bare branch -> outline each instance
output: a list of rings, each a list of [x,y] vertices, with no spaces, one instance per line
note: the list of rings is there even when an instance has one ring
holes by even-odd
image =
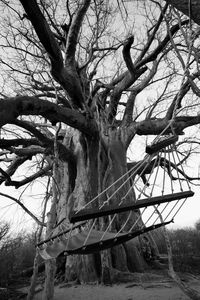
[[[27,156],[31,157],[35,155],[40,153],[44,153],[45,151],[45,149],[43,147],[39,146],[32,145],[32,146],[25,148],[20,148],[22,149],[18,148],[10,147],[9,149],[11,153],[15,153],[18,157],[22,157]]]
[[[153,119],[149,119],[139,122],[132,123],[129,127],[129,132],[130,136],[137,134],[140,135],[157,135],[161,133],[165,130],[165,134],[170,133],[171,129],[169,125],[170,120],[168,120],[165,118],[161,119],[157,118]],[[196,125],[200,123],[200,115],[196,115],[198,116],[183,116],[177,117],[174,119],[173,128],[176,133],[176,134],[180,135],[184,134],[183,131],[184,129],[194,125]],[[166,130],[164,129],[169,128]]]
[[[199,74],[198,72],[190,76],[189,77],[186,81],[181,87],[179,91],[175,97],[174,98],[166,114],[166,118],[169,119],[171,119],[175,108],[176,105],[178,110],[179,109],[181,108],[181,102],[184,97],[190,89],[192,87],[193,89],[194,84],[193,80],[196,78],[199,78]]]
[[[193,0],[191,0],[189,3],[188,0],[183,0],[179,1],[173,0],[164,0],[169,4],[170,4],[174,7],[178,9],[180,11],[184,13],[185,15],[190,16],[190,9],[191,11],[191,17],[193,21],[199,25],[200,25],[200,15],[199,13],[200,9],[200,5],[199,1]],[[190,4],[190,8],[189,10],[189,6]]]
[[[126,41],[124,44],[123,51],[122,50],[124,60],[129,71],[132,76],[134,76],[135,72],[135,68],[133,64],[130,52],[131,47],[134,41],[134,37],[132,36],[130,36]]]
[[[128,72],[124,78],[120,81],[114,89],[112,93],[110,98],[110,102],[108,110],[108,119],[111,124],[116,115],[117,111],[118,104],[121,97],[123,91],[127,89],[144,73],[147,69],[147,67],[144,67],[140,69],[136,69],[134,76]]]
[[[67,40],[66,49],[66,63],[72,65],[74,65],[75,61],[75,53],[78,40],[78,37],[83,20],[88,9],[90,4],[91,0],[84,0],[81,4],[76,14],[73,18],[71,25],[69,29]]]
[[[181,102],[184,97],[190,89],[190,84],[188,79],[182,86],[179,92],[177,93],[167,111],[166,116],[167,119],[171,119],[172,118],[175,107],[175,105],[177,109],[180,109],[181,107]]]
[[[46,224],[40,221],[26,206],[21,202],[17,199],[9,195],[5,194],[1,192],[0,191],[0,195],[14,201],[15,202],[28,214],[29,214],[30,217],[31,215],[31,219],[32,217],[34,221],[41,226],[46,226]]]
[[[33,134],[43,145],[48,144],[49,140],[50,139],[35,127],[37,126],[33,123],[32,123],[25,121],[16,119],[12,122],[11,123],[15,125],[25,129],[29,132]],[[52,135],[49,131],[49,135],[50,133],[53,139],[53,133]]]
[[[4,171],[5,173],[2,172],[3,176],[0,176],[0,183],[1,185],[3,181],[4,182],[6,178],[9,179],[21,165],[29,159],[31,158],[29,157],[18,157],[13,159],[11,164],[9,166],[6,171]]]
[[[140,62],[145,55],[149,49],[151,45],[154,40],[156,33],[158,30],[161,24],[166,11],[168,7],[168,4],[166,4],[162,10],[159,17],[157,22],[154,28],[152,33],[148,38],[148,40],[143,49],[137,60],[137,62]]]
[[[40,177],[42,177],[48,175],[48,170],[49,172],[52,168],[52,165],[48,165],[45,167],[40,169],[39,171],[32,175],[20,181],[15,181],[11,180],[11,178],[10,177],[5,180],[5,185],[8,186],[15,186],[13,187],[18,188],[28,183],[32,182],[36,179]],[[4,176],[6,175],[4,174],[3,174]],[[0,171],[1,173],[1,169]]]
[[[38,36],[40,41],[44,47],[48,54],[50,58],[52,67],[51,71],[52,75],[57,82],[61,84],[61,86],[65,89],[69,96],[73,104],[77,107],[84,108],[84,99],[80,82],[78,75],[75,68],[70,68],[73,66],[69,66],[69,68],[65,68],[63,62],[62,54],[58,44],[46,21],[39,8],[35,0],[25,1],[27,0],[20,0],[20,1],[24,8]]]
[[[16,120],[17,117],[21,115],[40,115],[49,120],[52,124],[56,124],[58,122],[62,122],[79,130],[83,132],[87,135],[92,136],[96,134],[97,132],[96,122],[92,119],[88,120],[80,113],[67,108],[62,107],[50,102],[46,100],[41,100],[36,97],[22,96],[18,96],[13,98],[9,98],[5,100],[0,100],[0,127],[6,124],[11,123]]]
[[[191,181],[196,180],[200,180],[200,177],[191,177],[186,174],[183,170],[179,168],[171,161],[170,161],[163,157],[160,157],[159,160],[154,159],[144,168],[143,164],[140,168],[137,168],[137,175],[141,176],[142,179],[144,184],[148,185],[147,178],[146,180],[146,175],[147,175],[151,174],[154,168],[161,167],[166,171],[171,180],[187,180]],[[129,170],[139,162],[132,162],[127,164]],[[173,170],[174,169],[178,175],[178,173],[182,175],[182,177],[174,177],[172,172]]]
[[[17,120],[12,123],[14,124],[23,128],[24,128],[33,134],[38,138],[41,143],[42,146],[46,148],[46,149],[44,152],[47,154],[53,154],[54,142],[54,138],[52,134],[52,138],[53,139],[49,138],[43,134],[32,124],[30,124],[27,122],[19,120]],[[67,162],[76,160],[72,152],[63,145],[62,143],[58,142],[59,159],[60,159]]]
[[[170,39],[170,37],[174,35],[180,28],[179,24],[177,24],[173,26],[172,27],[165,37],[153,51],[145,58],[137,63],[136,66],[138,68],[145,65],[150,62],[155,60],[158,56],[165,48],[168,43],[169,43]],[[185,20],[181,22],[181,24],[182,26],[188,24],[189,22],[189,20]]]
[[[59,69],[61,69],[63,64],[62,55],[59,47],[48,25],[35,0],[25,1],[27,0],[20,0],[21,4],[23,5],[24,9],[25,10],[29,20],[30,20],[39,38],[45,49],[49,55],[50,58],[53,66]]]
[[[137,91],[133,90],[130,94],[128,98],[127,103],[125,104],[126,106],[123,118],[123,123],[125,126],[129,125],[132,121],[133,117],[132,119],[133,109],[134,107],[137,94]]]
[[[0,148],[3,149],[9,149],[11,147],[16,147],[21,145],[24,146],[37,145],[41,145],[39,141],[38,140],[33,138],[29,139],[25,139],[21,138],[22,139],[0,139]]]

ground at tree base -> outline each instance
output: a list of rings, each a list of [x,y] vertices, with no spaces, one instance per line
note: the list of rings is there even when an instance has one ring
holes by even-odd
[[[85,285],[75,286],[67,288],[60,288],[58,285],[55,289],[55,295],[54,300],[81,300],[85,299],[90,300],[131,300],[135,299],[140,300],[156,300],[160,299],[165,300],[188,300],[189,298],[176,286],[172,283],[167,283],[155,284],[151,284],[146,284],[139,286],[133,286],[125,284],[121,284],[110,286],[112,287],[98,285],[100,286]],[[34,300],[42,300],[42,294],[37,294]],[[196,283],[194,286],[194,288],[200,291],[200,285]]]
[[[167,276],[160,278],[152,274],[152,281],[149,276],[143,276],[143,280],[139,280],[139,275],[137,280],[130,282],[114,284],[111,286],[105,286],[98,284],[84,284],[80,285],[73,283],[61,283],[55,286],[55,293],[54,300],[136,300],[156,300],[160,299],[165,300],[190,300],[171,279]],[[200,293],[200,276],[194,276],[190,274],[180,274],[181,279],[189,286]],[[42,291],[35,295],[34,300],[42,300]],[[24,288],[23,290],[25,293],[26,291]]]

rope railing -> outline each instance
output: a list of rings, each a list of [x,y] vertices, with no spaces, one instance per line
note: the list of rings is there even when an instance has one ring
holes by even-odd
[[[162,144],[157,137],[158,146],[153,148],[155,151],[145,156],[143,161],[136,164],[109,186],[77,211],[73,212],[69,215],[69,220],[72,224],[68,229],[39,243],[38,246],[44,257],[55,255],[63,249],[67,255],[74,254],[85,254],[106,249],[127,241],[137,236],[168,224],[172,222],[184,204],[186,199],[194,195],[190,188],[188,178],[184,176],[184,172],[177,149],[175,145],[176,139],[174,137],[166,142],[162,139]],[[98,208],[91,208],[91,204],[110,189],[121,182],[121,183]],[[117,219],[118,214],[127,212],[126,216],[117,232],[111,232],[111,229]],[[117,205],[110,204],[110,200],[119,195],[124,187],[132,179],[132,184],[126,188],[126,192],[121,198]],[[103,231],[97,229],[97,219],[108,216],[109,221]],[[126,202],[128,196],[134,189],[140,193],[134,197],[132,202]],[[149,173],[142,188],[138,187],[139,179],[147,173]],[[159,215],[164,215],[163,222],[158,223]],[[133,212],[137,212],[138,215],[133,222]],[[184,177],[186,184],[181,182]],[[55,251],[56,243],[59,245]],[[84,226],[88,223],[88,229]],[[172,181],[177,180],[176,184]],[[175,201],[173,205],[169,204]],[[169,193],[165,192],[169,189]],[[79,225],[72,225],[76,223]],[[180,168],[176,165],[179,164]],[[158,195],[154,196],[157,192]]]

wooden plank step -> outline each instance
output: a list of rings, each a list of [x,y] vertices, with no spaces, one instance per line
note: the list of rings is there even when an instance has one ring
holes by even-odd
[[[158,196],[150,198],[142,199],[133,204],[128,204],[119,206],[113,205],[105,206],[100,209],[84,209],[78,212],[74,212],[69,215],[69,219],[71,223],[75,223],[81,221],[88,220],[101,217],[104,216],[111,215],[132,210],[138,210],[138,209],[163,203],[178,200],[185,198],[192,197],[195,193],[190,190],[182,192],[177,193],[169,194],[167,194],[162,196]]]
[[[53,235],[49,238],[41,241],[34,246],[36,247],[40,247],[40,246],[56,239],[63,236],[65,234],[69,233],[69,232],[79,228],[79,229],[87,223],[86,221],[84,222],[82,222],[76,225],[72,226],[72,228],[67,228],[69,229],[64,230],[59,233],[55,235]]]
[[[111,237],[112,234],[114,236],[110,238],[106,238],[101,241],[99,240],[95,242],[90,243],[90,237],[88,240],[86,244],[87,245],[82,245],[79,247],[73,247],[73,245],[69,245],[69,248],[65,250],[65,255],[82,254],[88,254],[98,252],[115,246],[126,242],[140,235],[159,228],[165,225],[167,225],[174,221],[170,219],[170,221],[157,224],[146,227],[140,229],[134,230],[128,233],[121,233],[116,237],[115,238],[116,233],[109,233]]]
[[[146,146],[146,153],[151,155],[151,154],[155,153],[164,148],[165,148],[170,145],[173,144],[178,141],[178,136],[175,135],[160,141],[154,144]]]

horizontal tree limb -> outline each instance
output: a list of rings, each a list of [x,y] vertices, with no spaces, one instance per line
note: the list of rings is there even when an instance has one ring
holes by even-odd
[[[18,120],[16,120],[12,123],[23,128],[27,130],[33,134],[37,138],[38,138],[41,143],[46,149],[45,153],[52,153],[53,155],[54,149],[54,137],[52,133],[52,139],[48,137],[39,131],[35,126],[35,124],[27,123],[29,122]],[[60,160],[68,162],[69,161],[73,161],[76,159],[75,158],[72,152],[65,146],[61,143],[62,142],[57,141],[57,145],[59,157]]]
[[[41,147],[41,144],[37,139],[33,138],[28,139],[22,138],[18,138],[20,139],[0,139],[0,148],[3,149],[7,149],[11,147],[23,146],[40,145]]]
[[[171,120],[167,120],[166,118],[158,118],[156,119],[149,119],[142,121],[133,123],[129,126],[130,134],[147,135],[157,135],[163,132],[164,130],[165,134],[171,133],[171,129],[169,125],[170,125]],[[196,125],[200,123],[200,115],[196,115],[198,116],[182,116],[174,118],[172,126],[173,125],[174,132],[178,135],[182,135],[184,129],[191,126]],[[165,129],[168,127],[168,130]]]
[[[22,96],[16,96],[18,97],[8,98],[5,100],[0,100],[0,127],[6,124],[11,123],[16,120],[18,116],[23,115],[40,115],[49,120],[54,126],[58,122],[62,122],[70,126],[79,130],[89,136],[96,136],[98,132],[97,128],[96,123],[93,119],[89,119],[79,112],[74,110],[62,107],[47,100],[41,100],[36,97]]]
[[[25,157],[19,157],[15,158],[9,166],[6,171],[5,171],[8,176],[8,178],[12,176],[18,168],[19,167],[25,162],[29,159],[31,158],[27,156]],[[5,176],[0,176],[0,184],[5,181]]]
[[[51,165],[47,165],[47,166],[39,170],[39,171],[32,175],[20,181],[14,181],[10,179],[12,178],[6,179],[5,184],[7,186],[14,186],[16,189],[30,182],[31,182],[40,177],[47,175],[48,171],[51,170],[52,166]]]

